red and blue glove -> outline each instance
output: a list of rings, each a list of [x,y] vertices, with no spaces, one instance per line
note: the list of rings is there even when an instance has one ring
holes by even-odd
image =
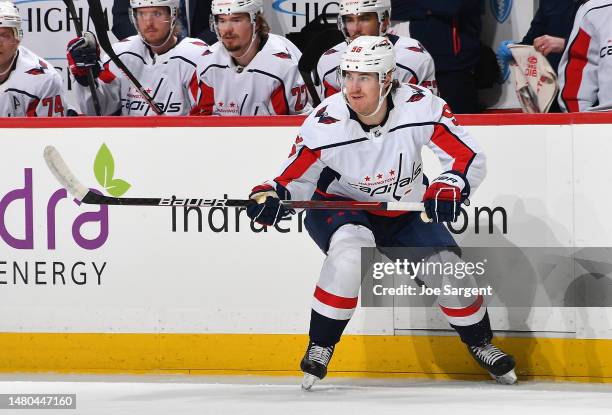
[[[446,171],[430,183],[424,194],[423,200],[425,212],[429,219],[434,222],[455,222],[461,211],[461,204],[468,198],[470,191],[469,184],[464,176],[460,173],[456,171]]]
[[[100,71],[100,50],[95,35],[91,32],[85,32],[82,37],[75,38],[70,41],[67,46],[67,58],[71,72],[79,84],[86,86],[89,67],[91,68],[94,78],[98,78]]]
[[[292,209],[288,209],[283,206],[277,193],[273,187],[268,185],[260,185],[253,188],[249,198],[256,202],[246,207],[247,214],[250,219],[262,225],[272,226],[278,223],[279,221],[288,216],[296,212]]]

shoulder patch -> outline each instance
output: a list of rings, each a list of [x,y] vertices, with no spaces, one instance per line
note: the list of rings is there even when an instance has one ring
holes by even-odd
[[[425,97],[425,94],[419,89],[409,84],[408,85],[413,91],[413,95],[405,102],[417,102],[421,100],[421,99]]]
[[[273,55],[282,59],[291,59],[291,55],[289,53],[283,52],[279,52],[274,54]]]
[[[315,117],[319,119],[318,122],[324,124],[332,124],[338,122],[339,120],[335,118],[328,115],[327,110],[327,106],[323,106],[315,115]]]
[[[192,44],[198,46],[208,47],[209,45],[206,43],[202,41],[192,41],[194,42],[189,42]]]
[[[424,47],[420,44],[419,43],[418,47],[416,46],[412,46],[405,48],[407,49],[414,52],[421,53],[425,53]]]
[[[338,51],[332,48],[333,49],[330,49],[324,53],[325,56],[330,55],[331,55],[338,52]]]
[[[303,139],[299,134],[296,138],[295,143],[292,147],[292,149],[288,157],[290,158],[291,157],[296,154],[297,150],[297,145],[304,141],[303,140]]]
[[[41,67],[37,67],[39,68],[33,68],[25,72],[28,74],[33,75],[40,75],[45,73],[44,69]]]

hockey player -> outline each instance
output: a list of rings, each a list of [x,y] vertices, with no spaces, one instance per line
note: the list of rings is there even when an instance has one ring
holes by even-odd
[[[166,115],[188,115],[201,113],[198,103],[199,93],[199,83],[197,73],[197,62],[208,49],[207,45],[199,39],[180,37],[178,24],[179,0],[130,0],[130,16],[138,34],[127,38],[113,45],[114,51],[153,99],[160,110]],[[97,85],[96,89],[103,115],[127,115],[138,116],[155,115],[155,113],[121,70],[105,55],[100,62],[100,50],[94,35],[88,32],[84,36],[70,41],[67,48],[67,56],[72,74],[77,81],[75,86],[77,98],[82,112],[88,115],[95,115],[92,97],[87,82],[87,69],[92,68]]]
[[[317,71],[321,84],[322,96],[328,97],[340,91],[339,81],[337,77],[337,70],[340,64],[341,57],[349,42],[362,35],[377,36],[386,36],[394,46],[397,61],[396,64],[398,69],[395,73],[395,78],[401,82],[421,85],[431,90],[434,94],[438,94],[435,72],[434,62],[431,56],[417,40],[410,38],[387,34],[387,30],[390,24],[391,6],[391,0],[341,0],[338,24],[340,30],[347,40],[335,46],[323,54],[319,60],[317,67]]]
[[[558,102],[563,112],[606,111],[612,110],[612,26],[610,22],[612,18],[612,0],[590,0],[579,8],[574,23],[566,48],[562,56],[558,72],[560,92]]]
[[[298,69],[299,51],[289,40],[269,33],[269,28],[263,16],[263,0],[212,0],[211,25],[220,40],[210,48],[200,72],[200,79],[202,83],[202,101],[205,113],[215,115],[283,115],[308,113],[311,109],[306,87]]]
[[[51,117],[64,116],[66,109],[63,98],[63,84],[60,76],[52,65],[20,44],[22,38],[21,19],[18,8],[11,2],[0,0],[0,116],[7,117]]]
[[[334,349],[357,305],[361,279],[361,247],[376,247],[392,259],[398,259],[396,250],[389,251],[384,247],[422,247],[426,252],[410,261],[428,260],[459,265],[458,247],[443,222],[454,222],[459,215],[461,203],[472,195],[485,176],[485,158],[471,136],[460,126],[446,103],[423,87],[393,81],[395,61],[392,43],[387,37],[362,36],[350,43],[341,60],[341,93],[328,97],[309,115],[300,130],[288,160],[284,162],[276,179],[254,187],[250,196],[256,203],[247,208],[248,217],[264,225],[273,225],[291,213],[278,200],[335,200],[424,202],[426,214],[434,223],[424,223],[417,212],[382,212],[311,210],[306,213],[305,225],[310,235],[326,256],[313,299],[309,334],[310,340],[300,368],[305,373],[303,387],[308,390],[314,382],[325,377]],[[516,383],[513,358],[491,344],[492,334],[486,307],[481,296],[464,297],[445,294],[438,297],[440,309],[476,361],[501,383]],[[426,145],[438,156],[444,172],[428,185],[423,173],[421,150]],[[458,287],[476,288],[474,277],[453,278],[443,283]],[[428,286],[439,287],[442,279],[420,274],[419,279]]]

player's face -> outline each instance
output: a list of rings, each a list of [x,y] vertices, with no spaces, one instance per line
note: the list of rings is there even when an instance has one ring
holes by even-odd
[[[235,53],[238,55],[245,53],[250,46],[253,34],[253,28],[249,15],[245,13],[239,13],[235,14],[216,15],[217,27],[220,39],[226,49],[230,52]]]
[[[349,103],[352,109],[357,112],[363,114],[369,114],[375,111],[379,101],[380,93],[380,87],[377,74],[373,73],[368,73],[348,71],[344,73],[344,82],[345,92]]]
[[[0,67],[4,69],[5,66],[10,64],[16,52],[19,45],[19,40],[15,36],[14,32],[12,28],[2,27],[4,28],[0,28]]]
[[[351,41],[360,36],[379,36],[379,29],[378,14],[371,12],[373,13],[365,13],[357,15],[354,14],[343,16],[345,26]]]
[[[171,17],[169,7],[157,7],[143,7],[135,9],[135,17],[139,32],[148,44],[155,46],[161,46],[168,38],[169,33],[171,29]]]

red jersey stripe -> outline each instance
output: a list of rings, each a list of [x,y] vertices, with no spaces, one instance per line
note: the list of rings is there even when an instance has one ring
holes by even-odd
[[[282,174],[275,179],[275,182],[285,187],[292,181],[300,178],[320,157],[321,150],[314,151],[306,147],[302,147],[298,155],[295,159],[285,170]]]
[[[281,83],[273,92],[271,98],[272,105],[276,115],[288,115],[289,111],[286,100],[284,94],[284,89]]]
[[[448,308],[440,306],[441,311],[446,315],[450,317],[468,317],[478,312],[484,303],[484,299],[482,295],[479,295],[473,304],[469,306],[462,308]]]
[[[324,92],[325,98],[327,98],[339,92],[339,90],[335,89],[330,83],[325,80],[323,82],[324,88]]]
[[[39,99],[34,99],[28,106],[27,110],[26,111],[26,116],[29,117],[36,117],[38,116],[36,110],[40,101]]]
[[[98,78],[107,84],[109,84],[117,77],[110,71],[109,67],[109,63],[106,63],[103,67],[103,68],[102,72],[101,70]]]
[[[337,296],[326,291],[317,286],[314,293],[314,297],[322,303],[334,308],[345,309],[354,309],[357,305],[358,297],[353,298]]]
[[[465,174],[469,165],[475,156],[476,155],[473,150],[464,143],[455,135],[450,131],[446,125],[442,124],[436,124],[434,127],[434,131],[431,140],[435,144],[454,159],[452,170],[455,170]]]
[[[214,88],[209,86],[206,83],[202,82],[200,87],[201,91],[201,95],[199,103],[200,110],[200,114],[205,115],[212,115],[213,109],[215,103]]]
[[[189,84],[189,89],[194,100],[195,101],[197,102],[198,96],[199,87],[198,82],[198,77],[196,73],[194,72]]]
[[[591,40],[591,36],[581,29],[580,29],[570,48],[568,58],[568,62],[565,69],[565,84],[561,93],[562,98],[569,112],[580,112],[578,100],[578,95],[580,87],[582,83],[583,72],[588,62],[588,52]]]

